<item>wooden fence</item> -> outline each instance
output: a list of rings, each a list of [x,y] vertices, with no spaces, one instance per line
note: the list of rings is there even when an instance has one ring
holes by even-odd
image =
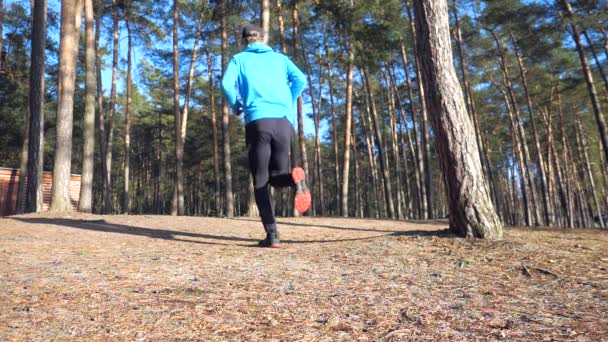
[[[19,185],[19,178],[20,172],[18,169],[2,168],[0,167],[0,216],[6,216],[15,214],[18,212],[17,207],[17,196]],[[44,172],[42,176],[43,211],[48,211],[51,199],[52,177],[52,172]],[[81,180],[81,175],[71,175],[69,189],[72,208],[73,210],[77,210],[80,192]]]

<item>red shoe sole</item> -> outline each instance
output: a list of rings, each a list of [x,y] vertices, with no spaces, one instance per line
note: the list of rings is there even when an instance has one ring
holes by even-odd
[[[295,183],[297,184],[305,180],[305,175],[304,170],[300,167],[294,167],[292,171],[292,177]]]
[[[305,213],[310,208],[311,204],[311,196],[310,192],[306,186],[305,181],[305,174],[304,170],[300,167],[295,167],[292,171],[292,177],[297,188],[298,189],[294,200],[295,207],[297,211],[301,214]]]
[[[300,214],[304,214],[307,210],[308,211],[311,205],[311,196],[310,192],[304,192],[296,195],[294,200],[296,209]]]

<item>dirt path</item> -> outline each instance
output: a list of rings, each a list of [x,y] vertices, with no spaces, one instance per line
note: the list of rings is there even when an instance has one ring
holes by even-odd
[[[115,216],[35,214],[0,219],[0,341],[53,340],[240,340],[253,341],[286,340],[327,341],[380,340],[397,341],[421,339],[454,341],[482,339],[533,340],[601,340],[608,335],[608,232],[510,229],[502,242],[473,241],[456,238],[445,232],[446,223],[428,224],[387,221],[328,218],[280,219],[281,238],[287,247],[281,250],[253,248],[263,234],[258,220],[155,216]]]

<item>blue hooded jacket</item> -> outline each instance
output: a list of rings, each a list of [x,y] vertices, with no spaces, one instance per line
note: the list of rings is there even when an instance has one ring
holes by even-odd
[[[296,100],[306,85],[306,77],[289,58],[282,54],[274,51],[267,44],[256,42],[248,45],[242,52],[232,57],[227,67],[222,80],[222,87],[224,95],[233,111],[237,112],[239,108],[243,108],[245,125],[253,121],[264,118],[278,118],[287,117],[294,127],[296,122],[293,108]]]

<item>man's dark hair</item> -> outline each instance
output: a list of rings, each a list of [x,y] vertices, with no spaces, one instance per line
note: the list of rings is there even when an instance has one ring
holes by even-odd
[[[254,42],[261,41],[263,37],[263,31],[259,26],[252,24],[248,24],[243,27],[242,34],[242,39],[248,44]]]

